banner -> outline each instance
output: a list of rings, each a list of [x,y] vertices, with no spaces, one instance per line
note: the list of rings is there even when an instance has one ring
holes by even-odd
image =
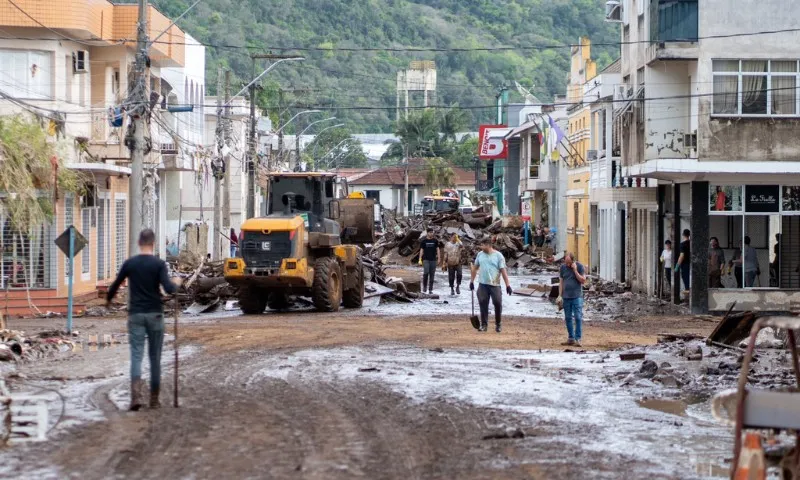
[[[480,159],[488,160],[503,159],[507,158],[507,142],[500,136],[493,136],[493,133],[499,135],[509,129],[504,125],[481,125],[479,128],[479,150],[478,155]]]

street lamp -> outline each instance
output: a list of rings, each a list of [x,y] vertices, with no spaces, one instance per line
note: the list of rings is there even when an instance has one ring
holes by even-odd
[[[341,124],[337,124],[335,125],[329,126],[319,131],[315,136],[314,144],[314,149],[312,153],[312,158],[316,158],[316,153],[318,146],[318,142],[316,142],[316,138],[320,138],[318,137],[323,133],[328,130],[345,126],[345,125],[346,124],[342,123]]]
[[[336,119],[336,117],[331,117],[319,120],[312,122],[304,129],[300,133],[296,135],[296,146],[295,144],[296,150],[295,154],[296,156],[296,165],[300,165],[300,139],[303,134],[316,124],[323,122],[331,121]]]
[[[353,137],[348,137],[343,140],[333,147],[324,155],[320,158],[320,161],[325,158],[336,150],[346,142],[351,141]]]
[[[270,136],[277,134],[279,138],[278,153],[278,157],[279,163],[282,159],[283,155],[283,132],[284,128],[294,121],[297,118],[302,115],[316,113],[321,113],[321,110],[306,110],[299,112],[292,117],[285,123],[281,126],[272,134]]]
[[[230,98],[232,99],[242,94],[249,88],[255,84],[269,72],[278,65],[283,62],[290,61],[303,61],[306,59],[303,57],[291,57],[280,59],[271,64],[260,74],[238,92]],[[251,98],[251,104],[254,100],[254,98]]]

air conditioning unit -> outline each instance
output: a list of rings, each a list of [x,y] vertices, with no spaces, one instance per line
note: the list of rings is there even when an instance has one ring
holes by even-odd
[[[73,69],[74,73],[87,73],[89,70],[89,52],[85,50],[80,50],[72,53],[73,62]]]
[[[597,160],[598,156],[598,151],[596,150],[587,150],[587,161],[591,162]]]
[[[606,2],[605,19],[606,22],[619,23],[623,23],[623,8],[622,4],[620,0],[610,0]]]
[[[629,86],[626,84],[621,84],[617,85],[614,85],[614,101],[623,101],[629,99],[628,94]]]

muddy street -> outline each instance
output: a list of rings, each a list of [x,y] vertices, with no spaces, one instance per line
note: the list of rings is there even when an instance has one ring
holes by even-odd
[[[180,378],[181,409],[172,408],[172,342],[165,347],[164,408],[128,413],[127,345],[77,351],[18,366],[10,385],[22,390],[52,395],[49,441],[5,448],[0,476],[23,478],[478,478],[620,478],[620,471],[633,478],[723,478],[732,438],[730,430],[711,419],[707,398],[682,399],[680,391],[666,385],[623,382],[642,362],[621,362],[618,353],[637,346],[658,362],[676,359],[655,341],[665,327],[674,332],[706,334],[713,324],[689,317],[668,318],[646,317],[634,322],[587,322],[583,351],[564,351],[562,320],[554,316],[535,318],[509,316],[502,334],[474,332],[463,315],[389,315],[367,309],[322,316],[303,312],[245,317],[232,312],[182,318]],[[76,322],[83,334],[124,333],[124,319],[85,319]],[[419,302],[418,309],[436,311],[445,300]],[[46,320],[31,320],[20,326],[30,330],[42,328]]]

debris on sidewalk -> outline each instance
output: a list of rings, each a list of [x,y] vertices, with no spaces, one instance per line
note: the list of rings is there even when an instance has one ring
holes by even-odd
[[[58,353],[72,351],[75,346],[74,338],[77,333],[71,335],[65,332],[57,331],[50,331],[42,332],[35,336],[29,337],[23,331],[7,330],[0,330],[0,361],[23,361],[43,358]]]

